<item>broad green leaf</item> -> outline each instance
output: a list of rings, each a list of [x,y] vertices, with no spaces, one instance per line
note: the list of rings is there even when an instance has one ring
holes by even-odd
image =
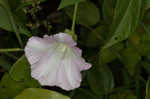
[[[127,48],[123,49],[121,52],[121,60],[123,63],[125,67],[131,75],[133,75],[135,70],[135,68],[137,64],[141,59],[141,56],[140,55],[134,46],[129,43],[128,45],[127,43]]]
[[[0,85],[0,99],[15,99],[13,98],[25,89],[28,88],[32,88],[39,87],[41,86],[37,83],[38,82],[32,79],[29,80],[24,82],[23,81],[19,81],[19,82],[12,79],[10,75],[6,73],[1,80]]]
[[[99,53],[99,63],[101,64],[105,64],[110,62],[116,59],[117,57],[116,53],[118,53],[122,48],[123,50],[123,44],[121,43],[119,43],[115,45],[110,48],[106,49],[101,49]]]
[[[11,69],[9,74],[5,74],[0,83],[0,98],[5,99],[13,99],[14,95],[15,96],[26,88],[34,87],[37,88],[35,87],[40,87],[40,85],[37,81],[32,78],[31,79],[30,72],[30,67],[25,57],[26,56],[22,56],[13,66]]]
[[[84,3],[79,3],[77,14],[77,23],[82,24],[90,25],[94,25],[99,21],[100,17],[100,15],[99,10],[94,3],[90,2],[82,2]],[[66,12],[68,16],[72,18],[73,16],[73,6],[65,8],[65,12]]]
[[[10,11],[12,10],[9,5],[7,0],[0,0],[0,13],[1,11],[0,16],[0,28],[4,29],[8,31],[15,32],[15,27],[18,32],[19,33],[26,34],[24,35],[31,36],[30,32],[24,27],[22,22],[20,22],[19,18],[13,13]],[[22,16],[25,17],[27,16]]]
[[[110,39],[106,44],[104,47],[105,48],[107,48],[115,44],[128,38],[130,34],[132,34],[136,29],[140,19],[141,3],[142,5],[141,0],[118,0],[116,9],[115,10],[114,20],[113,21],[110,33],[113,33],[112,37]]]
[[[137,47],[140,46],[140,40],[141,42],[140,34],[139,36],[137,32],[135,33],[134,33],[129,37],[129,41],[135,46]]]
[[[150,41],[150,36],[146,34],[145,34],[141,36],[141,42],[138,49],[139,50],[141,55],[145,56],[149,56],[150,55],[149,51],[150,53],[150,45],[149,47]]]
[[[116,0],[104,0],[103,5],[103,12],[104,22],[107,24],[111,24],[113,19],[114,13],[116,2]]]
[[[146,89],[146,94],[145,99],[150,99],[150,77],[148,81],[147,80]]]
[[[79,3],[87,0],[61,0],[61,2],[58,8],[59,11],[61,9],[68,6],[73,5],[76,3]]]
[[[106,26],[102,26],[104,25],[96,27],[93,31],[94,31],[96,32],[91,32],[85,33],[84,39],[86,35],[87,36],[86,39],[86,45],[89,47],[95,47],[100,46],[100,44],[104,43],[102,42],[105,37],[105,34],[108,34],[106,33],[107,29]]]
[[[0,27],[6,30],[11,31],[12,30],[12,26],[10,21],[9,16],[5,9],[1,6],[0,7],[0,13],[1,11],[0,16]]]
[[[70,98],[57,92],[49,90],[37,88],[30,88],[26,89],[20,94],[13,99],[70,99]]]
[[[150,0],[143,0],[143,8],[144,12],[150,8]]]
[[[24,81],[31,78],[30,73],[30,66],[25,56],[23,55],[13,66],[10,71],[10,74],[12,78],[13,79],[17,81]]]
[[[102,66],[97,64],[98,63],[95,63],[90,71],[89,70],[88,76],[88,80],[90,87],[93,91],[94,92],[98,95],[100,96],[103,95],[107,95],[114,87],[114,81],[112,73],[108,67],[107,66],[107,65]]]
[[[99,54],[99,63],[101,64],[105,64],[110,62],[116,59],[117,57],[113,52],[108,49],[101,49],[100,53]]]

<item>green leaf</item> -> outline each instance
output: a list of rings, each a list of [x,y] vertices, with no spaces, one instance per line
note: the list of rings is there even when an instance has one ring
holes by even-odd
[[[146,89],[146,94],[145,99],[150,99],[150,77],[148,81],[147,80]]]
[[[26,56],[22,56],[13,66],[11,69],[9,74],[5,74],[2,79],[0,83],[0,98],[5,99],[13,99],[14,95],[15,96],[26,88],[35,87],[40,87],[40,85],[37,81],[32,78],[31,79],[30,72],[30,66],[27,61],[25,57]]]
[[[87,36],[86,39],[86,45],[89,47],[95,47],[100,46],[100,44],[104,43],[102,42],[102,38],[104,38],[104,36],[102,35],[106,34],[107,29],[106,26],[100,26],[96,27],[93,31],[94,31],[96,32],[91,32],[85,33],[84,39],[86,35]]]
[[[146,34],[145,34],[141,36],[141,42],[138,49],[139,49],[141,55],[146,56],[150,56],[150,52],[149,54],[150,50],[150,45],[149,47],[150,41],[150,36]]]
[[[114,87],[114,81],[112,73],[108,67],[107,66],[107,65],[102,66],[97,64],[98,63],[95,63],[90,71],[89,70],[88,76],[88,80],[90,87],[93,91],[94,92],[98,95],[100,96],[103,95],[107,95]]]
[[[103,9],[103,15],[105,23],[110,24],[111,24],[113,19],[114,13],[115,8],[116,0],[104,0],[103,7],[102,11]]]
[[[129,35],[135,31],[139,22],[140,18],[141,5],[141,3],[142,5],[141,0],[118,0],[116,10],[115,8],[115,13],[113,23],[111,29],[112,29],[110,33],[113,33],[112,37],[110,39],[106,44],[104,47],[105,48],[107,48],[115,44],[128,38]]]
[[[61,9],[68,6],[73,5],[76,3],[79,3],[87,0],[61,0],[61,2],[58,8],[59,11]]]
[[[137,64],[141,59],[141,56],[140,55],[134,46],[128,43],[127,46],[127,48],[123,49],[121,52],[121,60],[123,63],[125,67],[131,75],[133,75],[135,70],[135,68]]]
[[[12,78],[13,79],[17,81],[24,81],[31,78],[30,73],[30,66],[25,56],[23,55],[13,66],[10,71],[10,74]]]
[[[1,6],[0,7],[0,13],[1,11],[0,16],[0,27],[6,30],[11,31],[12,30],[12,26],[9,19],[8,14],[5,9]]]
[[[20,94],[13,99],[70,99],[70,98],[59,93],[54,91],[44,89],[36,88],[30,88],[26,89]]]
[[[15,32],[15,29],[13,28],[16,28],[18,32],[28,36],[31,36],[30,32],[25,28],[23,23],[21,22],[20,21],[18,17],[13,13],[12,13],[7,0],[0,0],[0,13],[1,11],[0,16],[0,28],[4,29],[8,31]],[[27,16],[23,16],[21,17],[25,17]]]
[[[106,49],[101,49],[99,53],[99,63],[101,64],[105,64],[110,62],[116,59],[117,57],[116,53],[118,53],[122,48],[123,50],[123,44],[121,43],[119,43],[115,45],[110,48]],[[115,51],[117,52],[114,52]]]
[[[84,3],[80,3],[78,7],[77,16],[77,23],[80,24],[94,25],[99,21],[100,17],[100,15],[99,10],[94,3],[90,2],[82,2]],[[70,7],[65,8],[65,12],[66,12],[68,16],[72,18],[73,16],[73,8],[75,7],[72,6]]]
[[[150,0],[143,0],[143,4],[144,2],[143,7],[144,12],[150,8]]]
[[[0,98],[3,99],[12,99],[21,92],[25,89],[28,88],[40,87],[41,86],[37,83],[38,82],[32,79],[29,80],[24,82],[19,82],[12,79],[10,75],[6,73],[3,77],[0,83]]]
[[[101,64],[105,64],[110,62],[116,59],[117,57],[113,52],[108,49],[101,49],[99,55],[99,63]]]

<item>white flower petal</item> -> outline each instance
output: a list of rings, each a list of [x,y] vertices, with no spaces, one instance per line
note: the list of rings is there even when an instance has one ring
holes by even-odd
[[[29,61],[31,65],[35,63],[40,60],[41,57],[45,55],[48,50],[51,50],[52,47],[53,49],[52,44],[52,43],[56,43],[55,42],[49,39],[50,40],[46,40],[39,37],[31,37],[28,42],[25,48],[25,54],[28,59],[28,61]]]
[[[63,43],[67,45],[74,46],[76,45],[76,43],[72,38],[72,36],[65,33],[58,33],[60,34],[55,34],[53,37],[59,42]]]
[[[41,84],[42,85],[54,86],[58,86],[64,89],[65,90],[71,90],[79,87],[81,82],[81,71],[89,69],[91,66],[91,64],[85,62],[85,60],[81,57],[82,55],[82,51],[78,48],[76,46],[76,42],[73,41],[71,36],[67,34],[63,33],[60,33],[53,36],[50,36],[46,35],[42,38],[37,37],[33,37],[30,39],[29,40],[25,49],[25,51],[27,58],[29,61],[31,65],[31,73],[32,77],[38,80]]]

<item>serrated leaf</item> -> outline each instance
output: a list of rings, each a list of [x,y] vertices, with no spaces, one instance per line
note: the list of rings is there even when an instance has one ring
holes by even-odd
[[[30,88],[26,89],[20,94],[13,99],[70,99],[70,98],[57,92],[49,90],[37,88]]]
[[[82,2],[84,3],[80,3],[78,7],[77,16],[77,23],[80,24],[94,25],[99,21],[100,17],[100,15],[99,10],[94,3],[90,2]],[[68,7],[64,9],[68,16],[71,17],[72,20],[73,14],[73,10],[74,12],[73,8],[75,7],[71,6],[73,7]]]
[[[111,29],[112,29],[110,33],[113,33],[112,37],[110,39],[106,44],[104,47],[105,48],[107,48],[115,44],[128,38],[130,34],[132,34],[136,29],[140,19],[141,3],[142,5],[141,0],[118,0],[116,10],[115,8],[115,13],[113,23]]]
[[[76,4],[77,3],[79,3],[87,0],[61,0],[61,2],[58,8],[58,10],[59,10],[65,7]]]

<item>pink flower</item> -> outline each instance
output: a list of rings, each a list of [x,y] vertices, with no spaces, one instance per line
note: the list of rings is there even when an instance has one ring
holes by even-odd
[[[75,46],[77,45],[70,35],[63,33],[59,33],[51,36],[46,35],[42,38],[38,37],[31,37],[27,43],[26,47],[25,48],[25,54],[28,60],[31,65],[31,76],[39,81],[41,85],[53,86],[57,86],[60,87],[65,90],[71,90],[80,87],[81,79],[81,71],[89,69],[91,66],[91,64],[85,62],[85,61],[82,57],[82,51],[78,48]]]

